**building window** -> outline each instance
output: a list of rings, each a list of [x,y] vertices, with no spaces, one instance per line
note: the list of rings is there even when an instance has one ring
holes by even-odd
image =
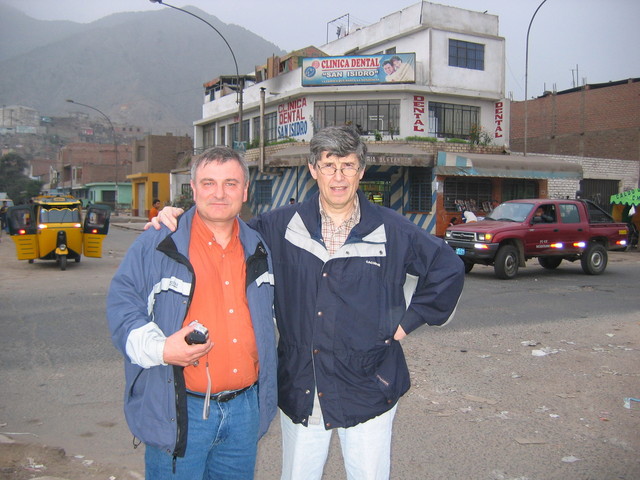
[[[248,142],[250,137],[250,119],[243,119],[243,130],[242,134],[243,138],[242,140]],[[230,127],[231,141],[231,145],[239,140],[238,131],[238,123],[233,123]]]
[[[539,194],[538,181],[534,180],[515,179],[503,180],[501,201],[504,201],[516,199],[521,199],[538,198]]]
[[[181,184],[181,195],[188,198],[192,198],[193,196],[193,191],[190,184],[186,183],[187,184]]]
[[[459,40],[449,39],[449,66],[480,70],[484,70],[484,45]]]
[[[482,209],[486,201],[489,205],[492,198],[492,186],[490,180],[481,178],[447,177],[444,182],[444,205],[446,211],[462,211],[464,210],[477,211]]]
[[[153,181],[152,184],[152,195],[153,199],[155,199],[159,197],[159,182]]]
[[[469,139],[471,134],[472,126],[479,125],[480,109],[481,108],[467,105],[449,104],[434,102],[429,102],[429,135],[442,138],[454,138]]]
[[[400,101],[392,100],[372,100],[368,101],[338,101],[314,102],[314,128],[319,129],[329,126],[353,125],[361,135],[373,135],[377,132],[384,134],[397,134],[399,125]]]
[[[410,167],[408,177],[409,183],[409,199],[408,210],[416,212],[429,212],[432,208],[432,168],[418,167]]]
[[[268,205],[272,205],[272,180],[257,180],[254,182],[255,188],[255,194],[254,196],[256,204]]]
[[[203,146],[205,149],[216,145],[215,140],[215,132],[216,124],[212,122],[203,126]]]
[[[277,113],[273,112],[264,116],[264,127],[265,131],[264,133],[265,137],[264,139],[265,143],[272,142],[277,140]],[[255,142],[259,141],[260,131],[260,117],[255,117],[253,120],[253,128],[252,137]]]

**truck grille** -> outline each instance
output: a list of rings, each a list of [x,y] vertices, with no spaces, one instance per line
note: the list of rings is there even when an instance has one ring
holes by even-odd
[[[451,239],[461,240],[468,241],[474,241],[476,240],[474,232],[452,231],[451,234]]]

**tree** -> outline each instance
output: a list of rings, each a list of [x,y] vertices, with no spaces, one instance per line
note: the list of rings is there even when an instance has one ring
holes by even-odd
[[[34,196],[39,194],[42,182],[31,179],[25,173],[28,167],[27,162],[18,154],[12,152],[0,157],[0,191],[7,193],[8,197],[12,199],[15,204],[26,203]]]

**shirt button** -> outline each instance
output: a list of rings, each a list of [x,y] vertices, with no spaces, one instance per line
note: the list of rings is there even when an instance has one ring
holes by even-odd
[[[328,422],[325,424],[327,428],[330,428],[331,427],[331,423]]]
[[[318,392],[318,397],[323,397],[323,393],[322,392]]]
[[[229,309],[229,313],[233,314],[234,312],[234,310],[233,309]]]
[[[318,354],[319,353],[319,349],[314,349],[313,352],[314,354]]]
[[[231,283],[228,281],[223,282],[226,284],[224,285],[228,285]]]
[[[308,394],[306,395],[310,394],[310,390],[308,388],[306,391],[305,389],[305,394]]]
[[[390,339],[386,339],[384,343],[386,344],[390,344],[391,342],[391,340]]]
[[[233,372],[234,374],[238,372],[238,370],[237,369],[233,369]]]
[[[233,343],[237,343],[238,341],[238,340],[234,338],[232,341]]]
[[[324,272],[322,275],[323,277],[327,277],[328,275],[328,273]]]
[[[318,316],[322,316],[323,314],[322,310],[321,312],[320,310],[317,314]]]
[[[212,242],[208,242],[208,245],[211,246],[212,244]]]

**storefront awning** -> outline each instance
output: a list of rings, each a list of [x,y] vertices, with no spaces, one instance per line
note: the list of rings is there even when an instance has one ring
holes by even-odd
[[[637,189],[627,191],[617,194],[610,196],[610,204],[616,204],[636,206],[640,206],[640,188],[635,188]]]
[[[459,154],[448,152],[438,152],[435,175],[516,178],[543,179],[566,179],[579,180],[583,178],[583,171],[581,165],[548,157],[534,156],[497,155],[481,154]]]
[[[433,166],[435,158],[435,154],[426,152],[410,145],[402,144],[368,143],[367,165],[386,165],[409,166]],[[306,165],[309,159],[310,152],[310,148],[308,143],[287,146],[281,150],[266,156],[266,163],[268,167],[286,167]]]

